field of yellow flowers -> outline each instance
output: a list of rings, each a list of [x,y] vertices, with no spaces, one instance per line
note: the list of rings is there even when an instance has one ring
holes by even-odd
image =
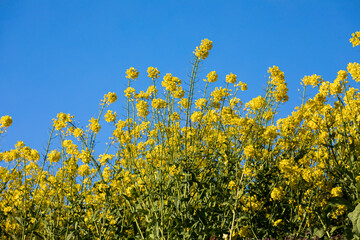
[[[37,150],[30,148],[20,141],[11,150],[0,153],[0,160],[4,167],[0,167],[0,239],[246,239],[283,238],[342,239],[360,239],[360,91],[354,87],[360,80],[360,63],[348,63],[347,70],[340,70],[334,82],[325,81],[319,75],[305,76],[302,81],[304,101],[287,117],[275,121],[278,106],[288,100],[285,75],[276,65],[268,69],[269,78],[264,94],[244,104],[237,96],[248,88],[246,84],[237,80],[237,75],[230,73],[224,80],[224,87],[215,88],[211,93],[207,91],[211,84],[219,80],[216,71],[209,72],[204,80],[206,84],[199,98],[195,99],[196,80],[198,76],[199,68],[213,47],[213,42],[205,38],[194,52],[191,76],[187,89],[183,89],[181,79],[168,73],[161,78],[157,68],[149,67],[147,73],[152,82],[146,91],[138,92],[131,86],[140,73],[132,67],[126,71],[128,86],[124,93],[127,101],[126,120],[121,120],[115,111],[108,108],[118,99],[116,93],[110,92],[101,100],[99,114],[90,120],[87,128],[80,128],[70,114],[59,113],[54,120],[46,151],[41,157]],[[113,130],[105,151],[100,155],[95,155],[95,142],[104,120],[113,125]],[[9,130],[13,120],[9,115],[0,118],[0,135]],[[360,32],[355,32],[350,40],[354,47],[360,45]],[[310,88],[316,89],[316,94],[311,98],[305,98],[305,92]]]

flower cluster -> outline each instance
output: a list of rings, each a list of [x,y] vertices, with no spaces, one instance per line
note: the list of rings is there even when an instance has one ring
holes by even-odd
[[[350,41],[353,45],[353,47],[358,46],[360,45],[360,31],[356,31],[358,32],[352,33],[352,39],[351,37]]]
[[[155,79],[159,78],[159,75],[160,73],[157,68],[152,67],[148,67],[147,71],[148,73],[148,77],[154,79]]]
[[[194,52],[195,56],[200,59],[205,60],[208,56],[209,55],[209,51],[211,50],[213,45],[212,41],[208,40],[209,39],[205,39],[201,41],[201,45],[197,47],[196,48]]]
[[[134,67],[129,68],[126,72],[126,78],[135,80],[137,77],[138,79],[139,73]]]
[[[217,71],[212,71],[207,75],[207,79],[204,79],[205,82],[212,82],[212,83],[217,81],[218,76],[216,72]]]

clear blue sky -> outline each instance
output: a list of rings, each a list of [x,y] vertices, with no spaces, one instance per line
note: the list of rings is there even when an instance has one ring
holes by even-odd
[[[231,72],[238,75],[238,80],[248,83],[249,90],[239,97],[246,101],[261,94],[269,67],[276,65],[284,72],[289,89],[290,100],[279,110],[282,117],[290,114],[294,107],[300,104],[299,81],[304,75],[319,74],[326,80],[331,81],[335,78],[338,70],[346,68],[348,62],[360,61],[360,48],[353,48],[349,41],[352,32],[360,31],[360,0],[288,0],[208,1],[199,0],[155,1],[80,1],[50,0],[22,1],[0,0],[0,116],[11,115],[14,123],[0,139],[0,151],[9,150],[19,140],[43,153],[47,142],[52,120],[59,112],[71,113],[81,125],[86,126],[89,119],[97,114],[100,99],[109,91],[116,92],[120,98],[111,108],[120,113],[126,101],[122,96],[126,84],[125,71],[132,65],[140,71],[140,77],[134,86],[138,89],[145,89],[150,83],[146,73],[147,66],[158,67],[162,76],[169,72],[185,81],[187,77],[193,50],[204,37],[213,41],[214,46],[204,66],[203,78],[209,71],[216,70],[219,75],[219,81],[225,79],[226,74]],[[100,139],[99,144],[103,144],[105,140]]]

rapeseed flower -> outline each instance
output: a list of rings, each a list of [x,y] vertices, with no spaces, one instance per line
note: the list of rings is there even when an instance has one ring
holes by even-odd
[[[98,119],[91,118],[89,121],[90,123],[88,126],[90,129],[91,130],[96,133],[98,133],[100,131],[101,127],[98,121]]]
[[[208,57],[209,53],[209,52],[212,48],[213,44],[213,42],[207,39],[205,39],[201,41],[201,45],[197,47],[196,48],[194,52],[193,52],[198,59],[204,60]]]
[[[138,79],[139,73],[134,67],[132,67],[126,70],[126,78],[135,80],[137,77]]]
[[[207,74],[207,79],[204,79],[205,82],[209,82],[213,83],[217,81],[218,77],[217,73],[215,72],[217,71],[211,71],[211,72]]]
[[[157,68],[152,67],[148,67],[147,71],[149,79],[150,78],[155,79],[159,78],[159,75],[160,73]]]
[[[350,38],[350,41],[353,45],[353,47],[358,46],[360,45],[360,31],[356,31],[358,32],[352,33],[352,38]]]
[[[226,82],[229,83],[235,84],[237,80],[237,75],[236,75],[232,73],[230,73],[230,74],[226,76]]]
[[[60,152],[56,150],[52,150],[48,155],[48,159],[50,162],[51,163],[57,163],[61,158],[61,154]]]
[[[2,127],[6,128],[10,126],[11,126],[12,122],[13,122],[11,117],[7,115],[6,116],[2,116],[0,120],[0,127]]]

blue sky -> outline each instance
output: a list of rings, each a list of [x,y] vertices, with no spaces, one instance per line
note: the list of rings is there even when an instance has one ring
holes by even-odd
[[[213,41],[213,47],[208,58],[205,62],[200,78],[205,77],[208,72],[215,70],[219,75],[219,87],[227,74],[231,72],[237,74],[239,80],[247,83],[249,90],[239,97],[245,102],[263,93],[262,89],[268,76],[267,69],[276,64],[284,72],[289,90],[289,101],[280,108],[280,116],[287,116],[300,102],[299,82],[304,75],[320,74],[326,81],[332,81],[340,69],[346,69],[347,63],[360,60],[360,48],[353,48],[349,41],[352,32],[360,31],[360,0],[288,0],[206,1],[199,0],[157,1],[66,1],[62,0],[42,1],[0,1],[0,116],[11,115],[14,123],[0,139],[0,151],[10,150],[19,139],[43,153],[48,139],[52,119],[60,112],[71,113],[82,126],[86,126],[90,118],[97,115],[99,100],[109,91],[116,92],[119,99],[111,108],[121,114],[126,99],[122,95],[126,85],[125,72],[132,65],[140,71],[140,76],[134,85],[136,89],[144,90],[150,83],[145,70],[150,66],[157,67],[163,76],[168,72],[186,81],[192,58],[192,52],[202,39],[207,38]],[[98,144],[103,144],[105,140],[100,139]]]

